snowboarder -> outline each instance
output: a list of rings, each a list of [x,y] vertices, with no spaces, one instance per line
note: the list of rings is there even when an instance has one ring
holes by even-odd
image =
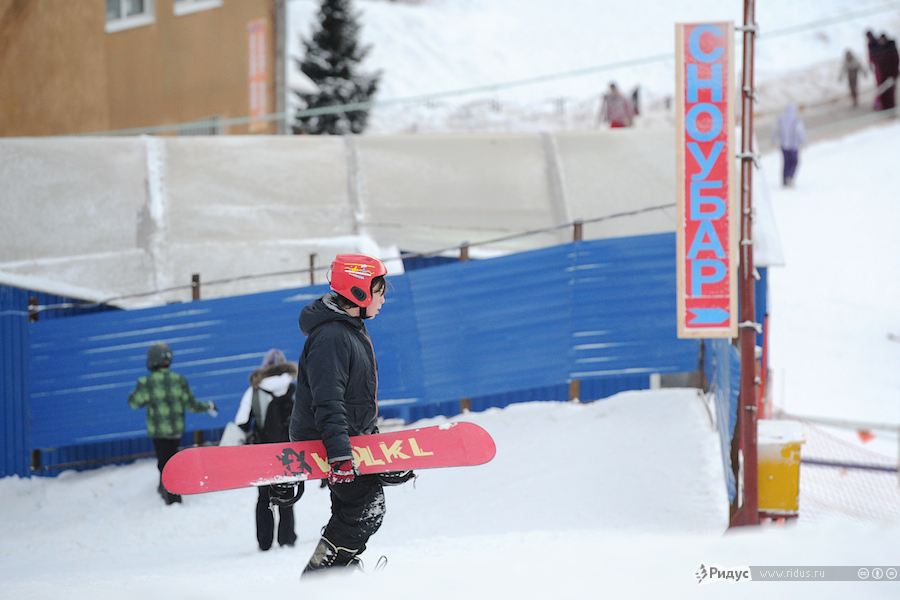
[[[806,144],[805,131],[803,125],[797,114],[797,105],[790,102],[778,122],[772,136],[772,141],[778,143],[783,153],[783,186],[792,188],[799,160],[799,149]]]
[[[295,387],[293,383],[297,376],[297,365],[286,360],[284,354],[279,349],[271,349],[266,353],[261,366],[250,375],[250,386],[244,393],[234,421],[247,434],[247,443],[272,443],[289,441],[289,430]],[[271,486],[259,486],[256,513],[257,540],[260,550],[266,551],[271,548],[275,534],[275,507],[279,512],[277,540],[280,546],[293,546],[297,538],[294,526],[293,505],[271,505]],[[298,492],[302,495],[303,485],[301,481]]]
[[[301,576],[336,568],[351,571],[361,566],[359,556],[365,550],[367,541],[381,526],[385,512],[383,485],[403,483],[413,476],[411,471],[377,475],[360,475],[355,462],[349,436],[377,433],[377,368],[374,348],[363,320],[375,318],[385,301],[387,267],[376,258],[361,254],[341,254],[332,263],[330,284],[333,291],[312,302],[302,310],[299,319],[300,330],[307,337],[299,362],[299,374],[290,431],[291,441],[323,440],[330,469],[327,480],[331,496],[331,517]]]
[[[168,370],[174,354],[166,343],[156,342],[147,350],[146,366],[151,371],[149,375],[139,378],[136,388],[129,394],[128,403],[133,410],[146,406],[146,416],[147,432],[153,443],[157,457],[160,480],[157,490],[168,505],[181,502],[181,496],[169,493],[163,486],[161,475],[166,463],[178,450],[185,428],[184,410],[199,413],[206,412],[215,417],[217,413],[217,406],[212,402],[201,402],[195,398],[186,379],[181,375]]]

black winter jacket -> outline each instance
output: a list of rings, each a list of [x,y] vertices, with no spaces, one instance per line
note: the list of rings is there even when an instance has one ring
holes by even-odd
[[[373,347],[363,320],[349,315],[334,304],[332,294],[327,294],[302,309],[299,319],[300,329],[307,338],[299,362],[299,372],[290,429],[291,441],[300,441],[322,439],[330,463],[353,457],[349,436],[377,433],[377,366]]]

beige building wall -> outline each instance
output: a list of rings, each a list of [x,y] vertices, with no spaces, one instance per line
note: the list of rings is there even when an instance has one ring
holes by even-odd
[[[275,53],[272,0],[254,0],[226,1],[219,7],[179,16],[173,13],[173,0],[155,0],[155,23],[107,34],[108,101],[111,129],[126,129],[187,122],[217,116],[227,120],[249,115],[249,22],[263,18],[266,23],[267,114],[274,112],[275,88]],[[222,133],[248,133],[247,125],[234,125]],[[260,132],[275,133],[274,124],[270,123]]]
[[[33,136],[105,130],[109,127],[106,50],[105,15],[102,2],[90,0],[67,0],[62,2],[43,0],[0,0],[0,136]]]
[[[107,33],[104,1],[100,0],[0,0],[0,136],[35,136],[95,132],[179,124],[208,118],[239,119],[250,115],[249,66],[249,23],[259,19],[265,20],[266,115],[275,111],[275,56],[274,0],[226,0],[220,6],[183,15],[174,15],[174,0],[153,0],[153,20],[148,24]],[[247,133],[252,131],[245,123],[224,128],[221,133]],[[274,122],[252,130],[256,133],[275,133]]]

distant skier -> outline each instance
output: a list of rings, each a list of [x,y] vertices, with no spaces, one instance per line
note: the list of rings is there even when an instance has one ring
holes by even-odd
[[[271,349],[266,354],[259,369],[252,372],[249,378],[251,384],[242,397],[234,422],[249,434],[247,438],[248,443],[273,443],[290,441],[289,430],[295,387],[293,383],[298,371],[296,363],[286,361],[284,354],[279,349]],[[259,548],[264,552],[271,548],[275,534],[275,515],[270,503],[272,486],[259,486],[256,510],[256,529]],[[280,546],[293,546],[296,540],[293,505],[276,505],[278,514],[277,540]],[[302,493],[304,485],[301,481],[297,500]]]
[[[772,141],[779,144],[783,154],[783,185],[788,188],[793,186],[799,161],[799,151],[806,143],[804,127],[797,113],[797,107],[795,103],[790,103],[778,121],[772,136]]]
[[[411,471],[377,475],[359,475],[349,440],[350,436],[377,433],[377,367],[374,348],[363,320],[375,318],[385,301],[387,267],[377,259],[363,254],[341,254],[332,263],[330,284],[333,291],[314,301],[302,309],[299,319],[300,330],[307,337],[299,362],[299,374],[290,431],[291,441],[323,440],[330,469],[328,480],[331,496],[331,517],[302,575],[338,568],[350,571],[360,566],[360,558],[369,539],[381,526],[385,512],[383,485],[401,484],[413,476]]]
[[[621,128],[631,126],[634,113],[634,108],[631,101],[619,92],[615,83],[610,83],[609,88],[609,93],[604,95],[600,111],[598,115],[598,125],[603,122],[609,123],[610,128]]]
[[[850,91],[853,102],[853,107],[858,107],[858,80],[860,72],[865,77],[867,77],[867,71],[849,48],[846,52],[844,60],[842,64],[839,76],[839,81],[845,77],[847,78]]]
[[[147,432],[153,443],[157,455],[160,480],[157,490],[168,505],[181,501],[181,496],[169,493],[163,486],[161,476],[163,469],[168,461],[178,450],[185,428],[185,410],[197,413],[207,412],[215,418],[217,409],[213,402],[201,402],[195,398],[187,381],[183,376],[169,370],[173,355],[168,345],[164,343],[155,343],[148,349],[146,366],[152,373],[139,379],[136,388],[129,394],[128,403],[133,410],[146,406]]]

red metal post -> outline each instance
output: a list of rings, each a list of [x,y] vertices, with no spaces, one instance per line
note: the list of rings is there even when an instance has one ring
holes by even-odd
[[[755,351],[756,341],[755,306],[755,286],[752,239],[752,202],[753,134],[754,48],[756,30],[755,15],[755,0],[744,0],[742,103],[741,199],[740,276],[740,324],[739,336],[741,356],[741,369],[739,410],[740,436],[743,459],[743,497],[741,506],[732,522],[732,526],[759,524],[758,502],[757,411],[757,383]]]

